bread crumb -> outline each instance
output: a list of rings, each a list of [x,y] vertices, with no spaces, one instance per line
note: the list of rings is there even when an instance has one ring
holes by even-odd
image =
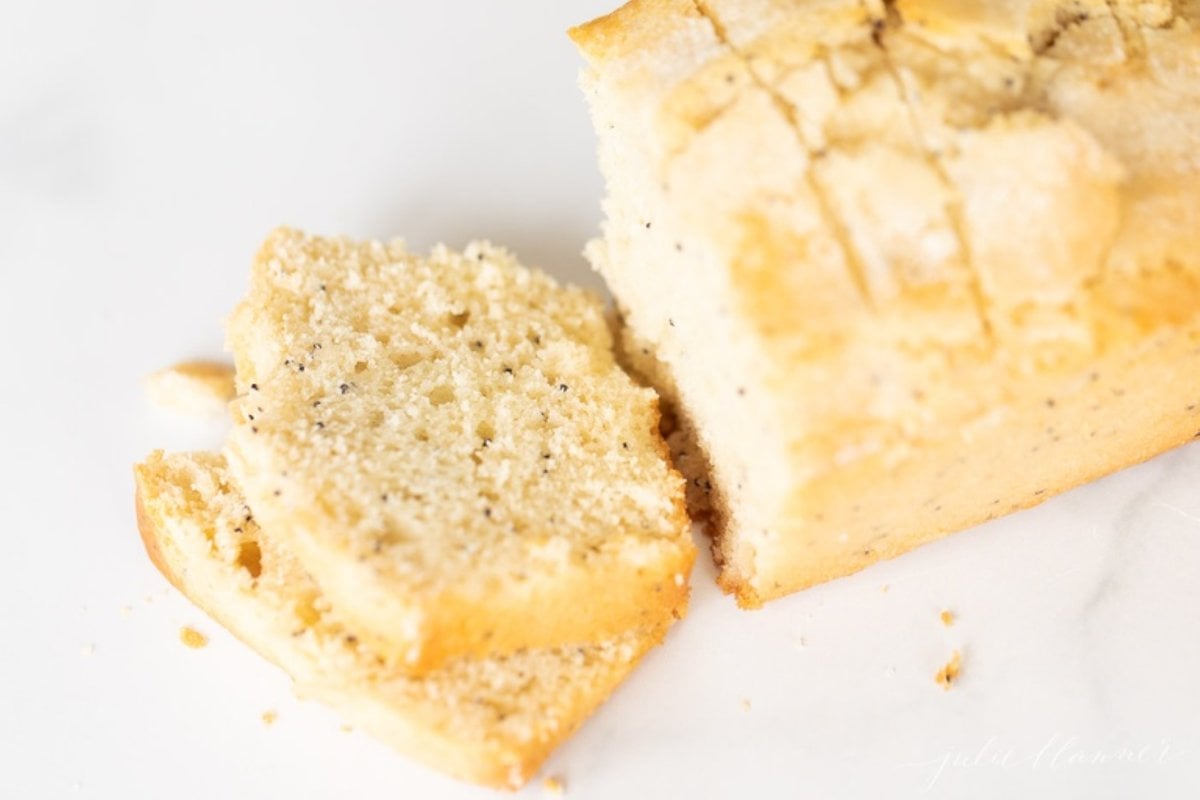
[[[565,783],[560,777],[554,776],[547,776],[542,783],[543,792],[546,796],[555,797],[562,797],[565,793]]]
[[[959,651],[955,650],[950,659],[935,675],[935,680],[944,690],[948,690],[960,675],[961,669],[961,655]]]
[[[269,709],[262,712],[261,719],[264,724],[268,726],[272,725],[278,720],[278,713],[274,710]]]
[[[161,409],[182,415],[200,418],[217,417],[227,413],[228,404],[236,395],[233,366],[219,361],[197,360],[182,362],[154,373],[146,379],[147,394],[152,404]]]
[[[89,657],[95,655],[96,647],[94,643],[85,643],[81,648],[81,655]]]
[[[748,712],[751,710],[752,706],[751,700],[748,698],[742,698],[741,702],[741,706],[744,711]]]
[[[203,649],[208,643],[208,639],[204,634],[189,626],[185,626],[180,629],[180,641],[186,646],[192,649]]]
[[[943,610],[940,615],[940,620],[944,626],[949,627],[955,622],[956,616],[951,610]]]
[[[121,606],[120,613],[122,618],[127,618],[131,615],[133,611],[133,607],[129,604]]]
[[[883,584],[880,588],[880,592],[883,593],[887,593],[889,590],[890,586],[887,584]]]
[[[353,727],[348,724],[342,724],[339,728],[339,732],[347,734],[353,732]]]

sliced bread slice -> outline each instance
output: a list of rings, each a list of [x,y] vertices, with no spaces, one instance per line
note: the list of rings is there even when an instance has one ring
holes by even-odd
[[[254,261],[249,291],[227,324],[241,395],[233,404],[236,421],[227,449],[231,469],[263,524],[279,534],[350,625],[390,659],[419,674],[455,657],[601,640],[685,611],[694,548],[684,507],[682,480],[669,464],[654,392],[636,385],[614,362],[612,338],[598,298],[519,265],[505,250],[474,243],[462,254],[438,247],[428,259],[411,255],[400,245],[314,237],[282,228],[271,235]]]
[[[667,621],[638,633],[626,633],[600,644],[525,651],[504,657],[456,660],[418,679],[388,667],[335,618],[324,595],[274,532],[259,526],[227,471],[224,459],[216,454],[156,454],[135,468],[139,530],[151,559],[171,583],[225,627],[292,676],[299,694],[327,703],[353,723],[410,756],[455,777],[499,788],[518,788],[532,776],[549,753],[607,698],[645,652],[661,640]]]

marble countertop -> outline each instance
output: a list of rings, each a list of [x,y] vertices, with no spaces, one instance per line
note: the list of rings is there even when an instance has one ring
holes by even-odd
[[[415,248],[487,236],[565,278],[598,286],[579,253],[597,227],[602,187],[566,27],[609,9],[609,1],[231,3],[12,3],[0,23],[0,321],[5,379],[0,390],[0,524],[5,532],[0,590],[0,797],[490,797],[435,775],[358,733],[344,733],[330,711],[292,698],[288,682],[169,589],[144,556],[134,528],[130,464],[153,448],[211,447],[220,440],[220,426],[171,418],[145,405],[141,377],[182,357],[221,354],[221,319],[242,292],[250,255],[276,223],[363,236],[404,235]],[[696,569],[693,612],[607,705],[551,759],[546,773],[564,778],[568,797],[1196,797],[1200,787],[1200,448],[1195,444],[1017,514],[750,613],[717,592],[706,560]],[[955,649],[962,653],[962,676],[947,692],[933,678]],[[177,639],[184,624],[212,637],[204,651],[188,650]]]

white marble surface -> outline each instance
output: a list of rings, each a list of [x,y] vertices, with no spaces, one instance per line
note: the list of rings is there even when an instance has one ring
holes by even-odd
[[[415,766],[359,734],[343,734],[333,714],[291,698],[287,682],[168,589],[144,557],[134,531],[129,464],[152,448],[212,445],[221,431],[154,413],[144,405],[138,379],[180,357],[220,353],[220,319],[243,288],[249,255],[277,222],[360,235],[406,235],[415,246],[487,235],[564,276],[593,282],[577,252],[596,227],[600,189],[584,105],[573,84],[577,61],[562,29],[603,10],[609,0],[417,3],[6,2],[0,15],[0,364],[0,527],[0,797],[487,797]],[[548,765],[568,783],[568,797],[1196,797],[1200,787],[1200,450],[1195,445],[1013,516],[751,614],[739,611],[712,586],[710,566],[698,567],[693,612],[623,689]],[[932,676],[956,647],[964,654],[961,682],[947,693]],[[209,648],[192,652],[177,642],[184,623],[212,636]],[[937,619],[943,608],[959,616],[949,629]],[[259,721],[267,708],[280,714],[273,727]]]

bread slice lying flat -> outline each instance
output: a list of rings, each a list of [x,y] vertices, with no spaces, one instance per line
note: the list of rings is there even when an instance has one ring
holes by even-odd
[[[637,386],[614,362],[611,338],[599,299],[520,266],[505,251],[479,243],[460,253],[438,248],[426,259],[409,254],[401,245],[314,237],[283,228],[270,235],[253,264],[249,292],[227,323],[241,395],[232,405],[237,419],[227,447],[230,465],[260,521],[282,538],[347,622],[383,654],[418,675],[456,656],[501,654],[523,648],[596,641],[685,612],[693,553],[680,478],[668,462],[654,391]]]
[[[292,676],[299,694],[328,703],[350,721],[412,757],[457,778],[500,788],[518,788],[534,774],[545,757],[605,700],[645,652],[660,641],[667,621],[638,633],[626,633],[600,644],[525,651],[504,657],[455,660],[419,679],[388,667],[339,621],[325,596],[279,538],[268,528],[260,528],[218,454],[159,454],[136,467],[138,521],[150,558],[176,587],[228,629]]]
[[[583,79],[595,120],[608,190],[604,238],[589,250],[624,315],[629,356],[679,411],[711,466],[722,584],[748,606],[848,573],[957,529],[1024,507],[1190,439],[1200,431],[1200,25],[1196,3],[910,0],[636,0],[572,33],[589,63]]]

